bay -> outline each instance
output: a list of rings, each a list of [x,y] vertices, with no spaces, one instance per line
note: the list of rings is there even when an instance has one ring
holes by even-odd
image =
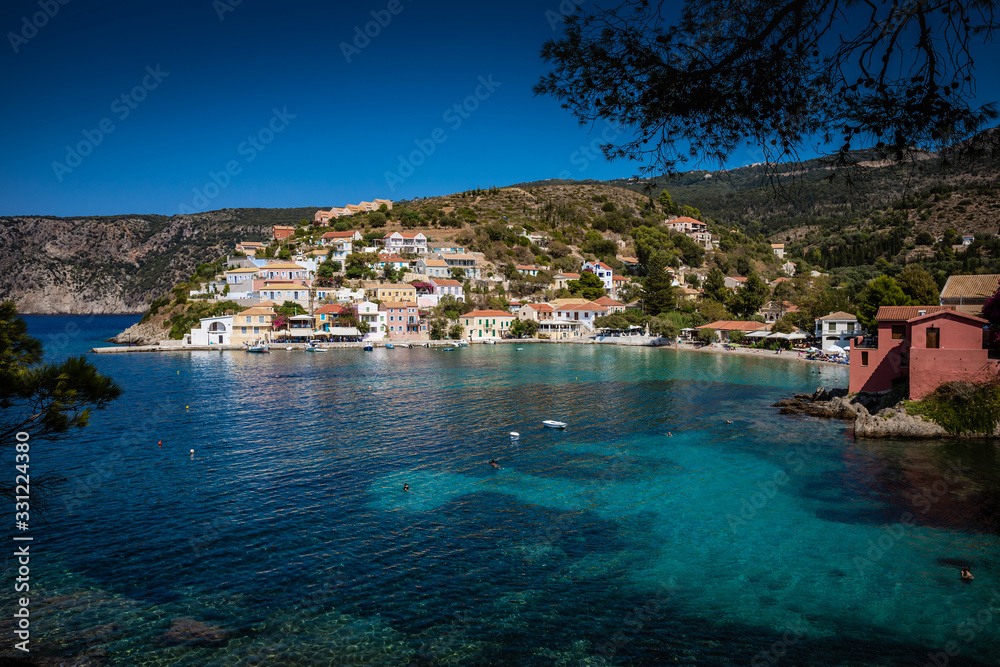
[[[91,361],[122,384],[124,395],[87,426],[54,443],[32,442],[32,474],[48,471],[67,477],[49,502],[45,523],[34,525],[32,640],[38,654],[69,659],[95,650],[109,665],[550,664],[924,664],[940,653],[952,664],[994,664],[1000,652],[998,502],[1000,467],[993,443],[855,441],[846,423],[780,415],[772,403],[793,393],[846,384],[846,367],[649,348],[525,344],[469,347],[446,353],[431,349],[307,352],[196,352],[90,355]],[[87,351],[137,318],[28,317],[53,359]],[[959,582],[956,563],[971,562],[976,581]],[[545,418],[568,422],[566,431],[541,428]]]

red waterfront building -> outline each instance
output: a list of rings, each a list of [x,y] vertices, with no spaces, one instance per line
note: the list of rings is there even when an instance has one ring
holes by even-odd
[[[986,335],[987,320],[954,310],[952,306],[894,306],[880,308],[876,316],[878,332],[875,338],[857,337],[851,341],[849,392],[887,392],[896,378],[909,378],[909,399],[919,400],[931,393],[941,384],[954,381],[982,383],[996,378],[1000,372],[1000,360],[990,357]]]

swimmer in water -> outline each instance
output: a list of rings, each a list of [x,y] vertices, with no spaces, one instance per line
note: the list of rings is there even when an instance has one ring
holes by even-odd
[[[965,581],[973,581],[974,577],[971,572],[969,566],[963,566],[961,572],[961,579]]]
[[[409,486],[408,483],[404,483],[404,487],[403,488],[404,492],[410,492]]]
[[[495,468],[499,469],[500,467],[495,460],[496,459],[491,459],[489,462],[490,465]]]

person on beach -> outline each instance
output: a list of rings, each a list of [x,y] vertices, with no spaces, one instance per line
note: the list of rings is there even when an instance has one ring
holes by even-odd
[[[971,572],[969,566],[963,566],[961,570],[961,579],[964,581],[973,581],[974,577]]]

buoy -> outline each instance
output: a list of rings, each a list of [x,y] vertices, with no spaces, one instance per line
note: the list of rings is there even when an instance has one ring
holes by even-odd
[[[517,432],[510,432],[510,436],[513,438],[517,438],[519,437],[519,433]]]
[[[190,449],[190,452],[193,457],[193,455],[195,450],[194,449]]]
[[[159,442],[158,440],[158,444],[161,448],[162,446],[162,440],[160,440]]]
[[[189,409],[189,406],[185,406],[186,409]]]
[[[179,374],[179,370],[178,369],[177,374]]]

